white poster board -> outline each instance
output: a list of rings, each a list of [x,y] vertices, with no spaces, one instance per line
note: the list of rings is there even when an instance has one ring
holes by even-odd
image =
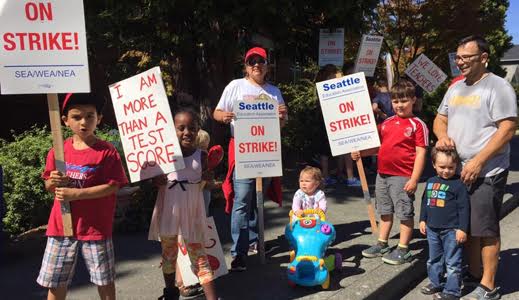
[[[234,124],[235,164],[236,178],[239,179],[263,177],[275,177],[282,176],[280,127],[278,109],[278,102],[265,94],[261,94],[257,99],[235,101],[233,110],[236,117]]]
[[[135,182],[184,168],[184,162],[176,134],[174,123],[161,76],[160,67],[155,67],[149,70],[109,86],[119,131],[131,182]]]
[[[316,83],[320,103],[331,150],[333,156],[349,153],[356,150],[359,151],[380,146],[380,142],[365,78],[364,73],[361,72],[339,78],[332,79],[325,81]],[[321,126],[319,123],[314,126]]]
[[[406,74],[418,84],[422,88],[429,93],[433,92],[448,76],[437,66],[428,58],[422,53],[416,60],[411,63],[405,71]]]
[[[450,68],[452,77],[456,77],[461,75],[461,72],[457,66],[455,58],[457,54],[456,52],[453,52],[448,54]]]
[[[214,278],[217,278],[228,273],[228,269],[225,260],[223,251],[216,228],[213,217],[208,217],[206,222],[208,226],[207,230],[205,233],[206,240],[204,245],[206,254],[207,254],[210,266],[214,273]],[[183,241],[179,245],[179,251],[177,260],[184,286],[190,286],[200,282],[197,277],[193,272],[191,266],[191,262],[188,255],[186,247]]]
[[[383,37],[381,36],[367,35],[363,35],[362,38],[361,45],[358,52],[354,71],[355,73],[360,72],[364,72],[366,77],[373,77],[374,75],[377,64],[379,58],[380,50],[382,45]]]
[[[88,67],[86,35],[83,4],[83,0],[75,0],[59,1],[55,0],[39,1],[10,1],[2,0],[0,4],[0,82],[2,94],[43,94],[77,92],[82,93],[90,92],[90,85]]]
[[[332,30],[328,29],[320,29],[319,42],[319,50],[318,63],[320,67],[325,66],[323,65],[331,64],[342,67],[344,60],[344,28],[337,28]]]
[[[394,75],[394,71],[392,58],[390,53],[386,53],[385,57],[386,69],[386,76],[388,85],[388,89],[390,90],[393,84]]]

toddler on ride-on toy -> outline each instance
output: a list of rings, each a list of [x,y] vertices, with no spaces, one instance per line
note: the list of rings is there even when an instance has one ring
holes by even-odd
[[[300,184],[300,189],[295,193],[293,201],[292,210],[290,213],[290,222],[285,229],[285,234],[292,249],[290,252],[290,262],[287,272],[289,283],[291,285],[296,285],[311,286],[320,285],[325,289],[329,287],[329,272],[342,266],[342,256],[338,253],[325,258],[323,257],[327,247],[335,240],[335,230],[332,224],[325,222],[326,199],[324,193],[318,188],[322,181],[322,176],[319,169],[311,167],[307,167],[301,171],[299,180]]]

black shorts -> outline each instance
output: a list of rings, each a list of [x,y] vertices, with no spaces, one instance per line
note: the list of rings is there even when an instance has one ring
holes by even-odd
[[[500,237],[500,227],[499,225],[501,208],[508,174],[508,169],[494,176],[479,178],[469,188],[470,203],[471,207],[470,228],[470,235],[476,237]]]

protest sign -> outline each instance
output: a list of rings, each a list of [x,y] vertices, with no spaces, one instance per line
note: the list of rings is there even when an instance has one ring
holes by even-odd
[[[453,52],[448,54],[449,59],[449,63],[452,77],[456,77],[461,75],[461,72],[457,66],[455,58],[457,53],[455,52]]]
[[[422,88],[429,93],[433,92],[448,76],[428,58],[422,53],[416,60],[411,63],[405,71],[406,74],[418,84]]]
[[[318,63],[321,67],[328,64],[332,64],[338,66],[342,66],[344,61],[344,28],[337,28],[332,30],[328,29],[320,29],[319,42],[319,52]]]
[[[206,222],[208,227],[205,233],[205,242],[204,246],[209,262],[210,267],[214,273],[214,278],[217,278],[228,273],[228,271],[223,251],[216,228],[213,217],[208,217]],[[184,286],[190,286],[200,282],[197,277],[193,272],[191,262],[189,258],[186,246],[183,240],[179,245],[179,252],[177,260],[182,278]]]
[[[321,82],[316,83],[319,98],[332,155],[335,156],[361,150],[378,147],[380,143],[374,116],[364,74],[362,73],[356,73],[340,78],[336,78]],[[319,123],[314,126],[321,126]]]
[[[235,151],[235,162],[236,178],[239,179],[265,177],[276,177],[282,175],[281,154],[280,129],[277,101],[262,93],[257,99],[235,101],[233,110],[236,116],[234,127]]]
[[[0,81],[2,94],[22,94],[84,92],[90,92],[90,88],[86,42],[86,36],[83,4],[83,0],[74,0],[62,1],[50,0],[48,1],[1,1],[0,10]]]
[[[159,67],[155,67],[149,70],[109,86],[119,131],[131,182],[135,182],[184,168],[184,163],[173,120],[163,83]]]
[[[394,71],[392,58],[390,53],[386,53],[385,57],[386,69],[386,76],[388,85],[388,89],[390,90],[393,84],[394,75]]]
[[[366,77],[373,77],[378,60],[383,39],[383,36],[363,35],[362,38],[361,45],[358,52],[354,72],[364,72]]]

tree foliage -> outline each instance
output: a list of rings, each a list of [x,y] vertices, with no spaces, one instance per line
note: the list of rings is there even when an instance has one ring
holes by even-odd
[[[423,53],[444,70],[449,70],[448,53],[456,51],[458,41],[465,36],[476,34],[483,36],[488,40],[491,46],[489,69],[501,75],[503,70],[498,66],[500,58],[506,50],[511,47],[511,37],[507,35],[504,25],[506,11],[509,5],[509,0],[462,0],[458,1],[442,0],[429,1],[411,0],[382,0],[376,9],[377,13],[370,20],[374,32],[385,37],[383,51],[391,53],[394,64],[398,66],[397,75],[401,75],[407,66],[411,62],[419,55]]]

